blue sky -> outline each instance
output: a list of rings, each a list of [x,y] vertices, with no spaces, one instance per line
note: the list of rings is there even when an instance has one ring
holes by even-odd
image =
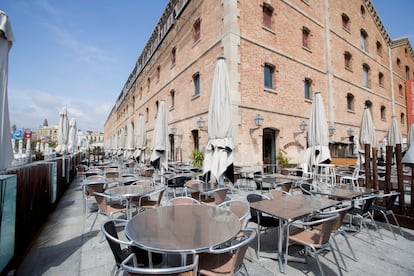
[[[0,7],[10,18],[15,39],[9,58],[9,104],[11,124],[15,124],[19,128],[30,128],[35,131],[43,122],[46,117],[50,125],[58,124],[60,110],[67,106],[69,118],[75,118],[79,129],[103,131],[103,125],[148,38],[153,30],[166,5],[169,0],[61,0],[57,1],[47,0],[1,0]],[[414,38],[414,31],[410,14],[414,9],[414,0],[372,0],[391,38],[407,36],[413,44]]]
[[[30,128],[35,131],[47,117],[50,126],[59,123],[59,111],[67,106],[69,118],[75,118],[79,129],[103,131],[103,125],[115,101],[134,66],[136,60],[164,10],[168,0],[154,0],[148,1],[126,0],[121,1],[109,0],[1,0],[0,9],[8,14],[16,40],[9,54],[9,81],[8,88],[10,116],[11,124],[15,124],[19,128]]]

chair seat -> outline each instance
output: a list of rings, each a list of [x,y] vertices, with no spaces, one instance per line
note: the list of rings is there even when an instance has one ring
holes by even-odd
[[[296,242],[300,242],[300,243],[317,249],[321,248],[321,245],[317,243],[321,240],[321,236],[319,233],[315,231],[311,231],[303,229],[296,229],[292,231],[291,231],[289,235],[289,239]]]
[[[107,213],[112,214],[114,214],[120,212],[124,212],[126,211],[126,207],[123,205],[116,203],[112,204],[107,206]]]

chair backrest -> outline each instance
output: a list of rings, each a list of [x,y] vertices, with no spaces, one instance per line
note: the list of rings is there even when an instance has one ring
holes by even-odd
[[[362,215],[367,214],[370,210],[376,198],[376,196],[368,196],[362,199],[364,200],[364,201],[362,209]]]
[[[214,199],[215,205],[218,205],[224,202],[228,191],[228,189],[226,186],[225,188],[221,188],[214,190]]]
[[[357,165],[357,168],[356,166],[353,172],[352,177],[352,178],[357,179],[359,176],[360,169]]]
[[[153,192],[147,195],[149,197],[152,199],[153,198],[155,198],[156,202],[156,205],[153,207],[157,207],[160,206],[163,195],[166,189],[167,188],[163,188],[156,190]]]
[[[247,197],[246,196],[248,202],[251,203],[260,201],[268,199],[268,198],[263,195],[257,194],[248,194]],[[254,210],[250,209],[250,214],[252,218],[257,218],[257,212]]]
[[[287,192],[287,193],[290,192],[291,186],[292,186],[292,182],[289,182],[285,183],[280,186],[282,191]]]
[[[391,210],[394,205],[395,202],[398,197],[399,197],[400,193],[398,192],[391,192],[393,193],[389,194],[389,198],[386,206],[387,210]]]
[[[139,267],[130,265],[136,260],[136,256],[132,253],[121,263],[121,267],[124,271],[128,272],[128,275],[168,275],[191,276],[189,275],[195,276],[197,275],[199,258],[198,255],[193,255],[191,259],[192,259],[191,263],[180,266],[172,266],[156,268],[152,267]]]
[[[167,180],[167,186],[169,187],[176,188],[180,188],[184,187],[184,184],[191,178],[187,176],[176,176]]]
[[[327,217],[320,220],[319,219],[319,223],[322,223],[321,233],[319,243],[320,245],[328,243],[332,232],[334,231],[332,230],[334,226],[337,222],[339,218],[339,214],[335,214],[337,215],[332,215]],[[317,222],[316,220],[315,224]]]
[[[239,271],[243,263],[244,257],[248,248],[249,244],[256,238],[257,234],[256,230],[252,229],[242,229],[235,237],[231,242],[231,246],[215,249],[217,248],[211,248],[209,252],[213,254],[224,254],[225,258],[228,258],[227,254],[231,254],[231,258],[227,260],[227,261],[223,267],[224,270],[230,272],[233,276]]]
[[[106,200],[108,196],[102,193],[98,192],[94,192],[94,194],[98,207],[99,211],[102,213],[107,213],[108,209],[107,200]]]
[[[338,218],[335,222],[332,228],[332,230],[333,234],[335,232],[342,226],[342,222],[346,214],[352,207],[352,205],[347,205],[339,207],[338,207],[333,210],[331,210],[318,213],[321,214],[325,216],[330,215],[338,214]]]
[[[169,200],[168,205],[187,205],[198,204],[202,204],[199,201],[191,197],[182,196],[180,197],[176,197]]]
[[[119,177],[119,173],[116,171],[109,171],[105,173],[106,178],[112,180],[114,180]]]
[[[99,183],[95,184],[88,184],[86,188],[87,194],[91,196],[93,196],[95,192],[102,193],[103,193],[104,189],[104,184],[102,183]]]
[[[125,256],[123,256],[123,252],[121,248],[121,244],[126,244],[130,245],[130,243],[127,243],[120,240],[119,239],[116,227],[116,224],[125,226],[127,222],[126,220],[115,219],[111,219],[104,222],[101,227],[101,230],[105,236],[108,243],[110,247],[116,262],[117,266],[119,267],[121,263],[125,258]]]
[[[233,213],[238,217],[241,223],[242,227],[246,224],[246,220],[250,212],[250,207],[248,202],[240,200],[230,200],[222,203],[217,206],[219,208],[224,208],[231,211]]]

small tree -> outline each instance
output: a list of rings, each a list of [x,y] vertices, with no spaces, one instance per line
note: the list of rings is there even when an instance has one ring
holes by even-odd
[[[277,155],[277,157],[276,155],[279,165],[283,168],[285,168],[289,166],[289,159],[286,155],[286,152],[284,150],[280,150]]]
[[[202,167],[203,163],[204,157],[203,153],[197,149],[194,149],[191,154],[190,158],[191,158],[192,165],[195,167]]]

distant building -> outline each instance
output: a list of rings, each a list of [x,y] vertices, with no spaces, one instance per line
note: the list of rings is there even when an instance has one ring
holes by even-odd
[[[331,153],[335,157],[343,157],[350,153],[343,150],[352,141],[350,133],[358,135],[362,115],[365,105],[370,110],[376,130],[377,146],[382,145],[393,115],[397,118],[404,136],[413,117],[406,109],[413,104],[405,98],[410,93],[406,82],[414,77],[414,53],[408,38],[391,39],[378,13],[370,0],[339,1],[335,0],[244,0],[234,1],[212,0],[208,1],[170,0],[167,5],[117,99],[105,123],[105,139],[110,147],[118,147],[129,125],[138,128],[138,114],[144,114],[146,122],[148,149],[150,149],[159,102],[164,99],[167,103],[169,128],[175,127],[177,135],[171,131],[169,137],[169,160],[188,159],[194,148],[205,149],[209,135],[199,129],[197,124],[201,116],[205,124],[204,131],[208,128],[208,111],[215,65],[218,57],[224,56],[229,70],[234,142],[234,165],[276,165],[276,154],[282,150],[286,153],[291,163],[300,163],[306,146],[306,128],[301,132],[299,127],[303,121],[308,124],[314,92],[321,92],[324,102],[328,125],[332,132],[330,138]],[[260,115],[264,120],[262,126],[256,128],[255,119]]]
[[[55,126],[44,126],[39,128],[36,133],[36,137],[38,141],[46,142],[48,143],[53,142],[57,142],[58,138],[58,125],[53,125]]]

